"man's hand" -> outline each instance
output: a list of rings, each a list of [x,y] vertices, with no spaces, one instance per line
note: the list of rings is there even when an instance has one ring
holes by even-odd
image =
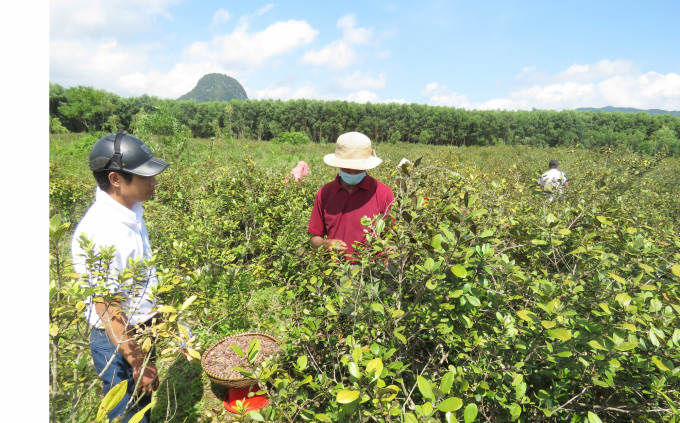
[[[323,243],[323,247],[327,249],[329,250],[327,251],[336,251],[340,254],[344,253],[348,249],[347,245],[344,241],[337,239],[324,239]]]
[[[133,377],[136,385],[141,376],[141,380],[139,383],[137,391],[137,395],[142,394],[147,387],[152,384],[148,391],[147,390],[147,395],[150,395],[152,391],[157,390],[159,385],[159,379],[157,378],[154,380],[157,374],[157,369],[153,363],[149,362],[144,369],[144,371],[142,374],[142,368],[141,364],[133,366]]]
[[[311,243],[314,248],[323,248],[329,251],[335,251],[336,249],[339,254],[345,253],[347,249],[347,245],[344,241],[337,239],[324,239],[322,236],[312,235],[311,239]]]

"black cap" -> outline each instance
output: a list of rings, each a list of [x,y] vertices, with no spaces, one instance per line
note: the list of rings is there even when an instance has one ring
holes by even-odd
[[[142,176],[154,176],[164,171],[170,164],[153,156],[151,150],[144,142],[137,138],[120,131],[117,133],[108,135],[98,140],[93,146],[90,153],[90,170],[94,171],[115,170]]]
[[[551,160],[549,163],[549,168],[551,169],[556,168],[560,165],[559,164],[557,160]]]

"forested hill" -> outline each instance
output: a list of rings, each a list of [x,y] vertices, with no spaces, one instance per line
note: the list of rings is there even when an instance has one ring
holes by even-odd
[[[526,145],[540,147],[550,147],[577,144],[583,147],[626,145],[636,150],[653,152],[668,144],[673,154],[680,155],[680,118],[666,114],[650,116],[646,113],[620,113],[536,110],[529,111],[467,110],[458,108],[412,104],[363,104],[338,100],[251,100],[223,102],[214,101],[198,103],[192,100],[169,100],[146,95],[125,98],[102,90],[80,86],[65,89],[57,84],[50,84],[50,114],[52,131],[59,130],[59,124],[72,132],[113,131],[118,128],[134,132],[135,115],[141,113],[162,113],[188,128],[196,138],[208,138],[217,134],[255,140],[271,140],[283,132],[295,131],[305,133],[313,142],[334,142],[341,133],[353,131],[365,133],[375,142],[403,142],[440,145],[471,146],[504,145]]]
[[[672,116],[680,117],[680,111],[669,111],[657,109],[652,109],[646,110],[633,108],[621,107],[617,107],[607,106],[603,108],[594,108],[590,107],[584,108],[579,108],[575,110],[582,111],[588,111],[597,112],[599,109],[603,112],[610,112],[633,113],[647,113],[653,116],[653,115],[668,114]]]
[[[212,73],[203,76],[198,82],[195,88],[186,94],[181,96],[178,100],[187,100],[192,99],[199,103],[203,102],[218,101],[229,101],[233,99],[240,100],[248,100],[247,94],[241,84],[235,79],[224,74]]]

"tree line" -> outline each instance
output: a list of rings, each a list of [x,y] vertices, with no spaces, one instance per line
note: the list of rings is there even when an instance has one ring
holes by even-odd
[[[140,115],[156,113],[160,108],[190,130],[194,137],[203,138],[218,136],[263,140],[271,140],[284,132],[303,132],[314,142],[334,142],[340,134],[351,131],[365,132],[374,142],[401,142],[456,146],[527,145],[539,147],[552,147],[577,143],[584,147],[626,145],[635,150],[654,154],[666,145],[672,154],[680,156],[680,117],[642,113],[611,113],[569,110],[557,111],[548,110],[512,111],[490,110],[486,111],[417,104],[363,104],[338,100],[256,100],[197,103],[192,100],[161,99],[155,96],[123,97],[106,91],[84,86],[65,88],[58,84],[50,83],[49,98],[50,128],[54,131],[87,132],[99,131],[134,130],[134,124]]]

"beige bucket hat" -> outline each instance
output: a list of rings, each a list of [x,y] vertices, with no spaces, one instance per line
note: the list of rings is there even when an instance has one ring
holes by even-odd
[[[371,141],[366,135],[356,132],[351,132],[340,135],[337,140],[335,154],[329,154],[324,156],[324,162],[330,166],[358,170],[368,170],[377,167],[383,160],[376,157],[371,145]]]

